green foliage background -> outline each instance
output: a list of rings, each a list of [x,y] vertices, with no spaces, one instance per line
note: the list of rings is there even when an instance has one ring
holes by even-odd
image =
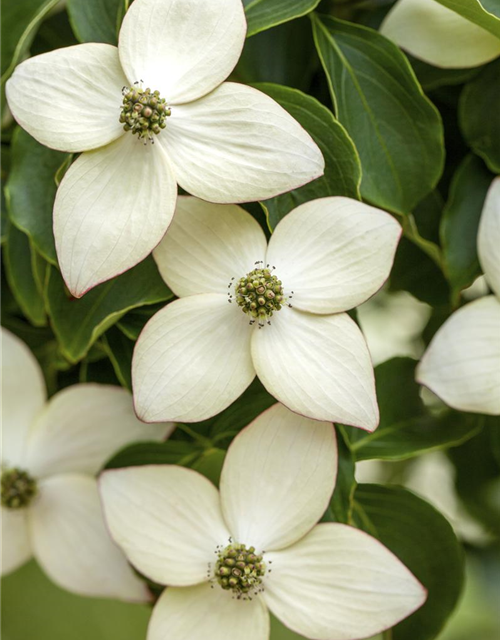
[[[375,30],[393,3],[389,0],[244,0],[248,22],[248,40],[232,80],[254,85],[275,99],[305,127],[320,146],[326,161],[325,176],[299,189],[247,208],[269,235],[280,219],[301,202],[330,195],[343,195],[369,202],[392,213],[405,229],[387,290],[390,295],[403,290],[431,307],[429,322],[418,339],[426,344],[450,314],[464,303],[463,291],[481,274],[476,249],[477,227],[486,192],[500,165],[500,59],[476,69],[442,70],[411,58]],[[405,357],[389,359],[375,369],[382,423],[374,434],[339,425],[340,459],[338,485],[323,520],[348,522],[369,531],[396,553],[430,590],[427,605],[385,635],[394,640],[493,640],[500,628],[487,606],[500,572],[496,541],[500,527],[500,506],[491,497],[500,473],[500,420],[425,405],[414,379],[415,359]],[[73,157],[44,147],[17,127],[4,109],[2,120],[2,324],[24,339],[42,365],[50,394],[75,382],[96,381],[131,387],[130,368],[134,343],[147,320],[173,298],[151,258],[76,300],[70,297],[59,274],[52,232],[52,206],[57,186]],[[3,632],[5,640],[144,639],[149,613],[146,607],[80,598],[57,589],[32,562],[2,581]],[[56,11],[57,0],[2,0],[2,104],[5,108],[4,85],[16,65],[26,57],[83,41],[115,43],[129,0],[70,0]],[[106,466],[115,467],[162,462],[190,465],[217,483],[226,448],[236,433],[275,401],[256,380],[235,404],[209,421],[180,428],[167,443],[139,443],[117,453]],[[447,520],[435,508],[403,487],[415,457],[437,450],[446,451],[456,473],[456,488],[463,507],[483,526],[492,541],[484,548],[461,545]],[[500,37],[500,2],[488,0],[488,17],[477,0],[437,0]],[[385,460],[387,485],[357,485],[354,476],[355,463],[366,460]],[[465,549],[470,579],[458,623],[442,631],[463,590]],[[299,638],[273,621],[272,640]]]

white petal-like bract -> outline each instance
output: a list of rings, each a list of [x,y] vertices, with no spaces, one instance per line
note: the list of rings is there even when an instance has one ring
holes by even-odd
[[[236,541],[254,546],[258,551],[281,549],[297,541],[315,525],[325,512],[334,489],[337,470],[337,452],[334,428],[331,423],[314,421],[295,414],[281,404],[277,404],[263,413],[234,439],[229,448],[222,472],[220,486],[224,517]]]
[[[126,14],[122,24],[119,39],[120,60],[131,84],[139,80],[154,90],[158,90],[169,104],[188,102],[207,94],[227,78],[239,59],[246,35],[246,21],[241,0],[135,0]]]
[[[1,331],[2,351],[2,464],[5,468],[21,466],[25,463],[29,430],[37,415],[42,409],[46,400],[46,388],[42,372],[38,363],[28,347],[16,336],[2,327]]]
[[[329,197],[308,202],[296,208],[279,222],[270,240],[266,262],[276,267],[276,273],[283,282],[286,294],[293,291],[293,306],[302,310],[323,314],[346,311],[362,303],[379,290],[389,276],[401,231],[401,227],[393,217],[385,212],[355,200],[343,197]]]
[[[324,171],[324,160],[320,150],[307,132],[275,101],[256,89],[228,81],[201,99],[189,104],[174,106],[166,128],[158,138],[169,154],[178,182],[188,193],[211,202],[225,203],[246,202],[269,198],[298,187],[322,175]]]
[[[17,510],[1,507],[0,517],[1,521],[1,576],[5,575],[14,571],[30,559],[32,554],[28,525],[26,508]]]
[[[344,423],[372,431],[378,426],[379,418],[375,389],[373,368],[364,337],[355,323],[347,314],[318,315],[284,307],[273,315],[271,323],[252,334],[252,358],[258,376],[268,391],[291,410],[313,419]]]
[[[105,525],[96,480],[88,476],[76,474],[63,474],[42,480],[39,484],[39,494],[30,506],[29,523],[34,555],[41,566],[51,579],[62,588],[81,595],[115,598],[134,601],[147,601],[149,597],[147,587],[134,573],[120,549],[113,542]]]
[[[446,68],[457,68],[476,67],[490,61],[500,55],[500,41],[490,33],[434,0],[399,0],[387,15],[380,29],[383,34],[414,56],[434,66]]]
[[[67,286],[75,297],[80,297],[91,288],[131,268],[144,259],[162,239],[174,214],[177,192],[177,185],[167,156],[160,145],[143,144],[139,139],[129,134],[107,146],[80,156],[64,176],[57,193],[54,208],[54,232],[59,264]]]
[[[143,330],[135,347],[132,365],[132,372],[135,408],[139,417],[147,422],[171,421],[176,422],[197,422],[217,414],[231,404],[250,384],[255,376],[255,372],[250,354],[251,329],[248,318],[235,303],[229,304],[227,294],[201,294],[180,299],[170,304],[153,316]]]
[[[30,433],[28,442],[27,463],[29,470],[38,477],[63,473],[83,473],[95,475],[109,458],[121,448],[136,441],[159,440],[167,437],[174,428],[173,424],[148,425],[138,420],[134,412],[131,393],[118,386],[94,384],[89,383],[70,386],[53,396],[45,408],[39,415]]]
[[[435,335],[417,368],[416,377],[419,383],[429,388],[447,404],[457,410],[500,415],[500,301],[492,295],[477,300],[466,305],[453,313]]]
[[[307,638],[318,640],[349,640],[369,637],[393,626],[419,608],[426,601],[426,591],[400,560],[378,541],[362,531],[342,524],[329,523],[319,525],[299,542],[284,550],[266,554],[265,560],[272,563],[272,573],[265,580],[264,599],[273,613],[289,628]]]
[[[178,588],[169,588],[165,590],[156,604],[149,624],[147,640],[235,640],[268,640],[270,632],[269,614],[261,598],[257,597],[244,602],[233,598],[231,591],[224,591],[216,584],[212,590],[207,583],[196,587]]]
[[[488,192],[484,205],[480,221],[478,235],[478,256],[487,281],[500,301],[500,177],[497,177],[492,183]]]
[[[264,260],[267,242],[264,233],[256,220],[242,208],[235,205],[220,205],[208,203],[197,198],[180,196],[178,200],[174,218],[164,238],[155,250],[153,254],[161,274],[168,285],[178,297],[202,293],[227,293],[229,285],[255,268],[257,261]]]
[[[218,545],[227,545],[230,536],[222,517],[218,492],[208,479],[195,471],[172,465],[151,465],[104,471],[99,482],[105,517],[112,536],[134,566],[151,579],[162,584],[179,586],[194,585],[208,580],[209,564],[217,560],[215,552]]]
[[[120,108],[123,99],[122,90],[127,81],[120,65],[117,48],[104,43],[88,43],[62,48],[28,59],[17,67],[5,86],[9,106],[17,122],[31,135],[41,143],[54,149],[71,152],[81,152],[104,146],[124,134],[123,125],[119,122]]]

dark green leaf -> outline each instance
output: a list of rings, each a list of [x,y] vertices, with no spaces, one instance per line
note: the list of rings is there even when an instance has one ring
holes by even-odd
[[[389,460],[402,460],[416,456],[428,451],[447,448],[458,445],[475,435],[480,428],[475,416],[450,412],[440,417],[432,416],[426,409],[420,397],[420,387],[415,381],[415,369],[417,362],[409,358],[394,358],[376,367],[375,371],[377,395],[380,412],[380,424],[372,434],[352,427],[344,427],[350,442],[350,447],[357,461],[375,458]]]
[[[500,59],[484,68],[478,76],[464,87],[459,104],[459,119],[462,132],[467,142],[474,152],[483,158],[491,171],[495,173],[500,173]]]
[[[169,439],[164,442],[151,441],[138,443],[130,445],[124,448],[112,457],[103,468],[107,469],[156,464],[183,464],[183,461],[198,458],[202,453],[193,443],[182,441]]]
[[[67,292],[61,276],[55,268],[51,268],[46,293],[51,324],[60,344],[62,352],[69,361],[76,363],[84,357],[98,337],[121,318],[125,313],[133,308],[169,300],[172,296],[159,274],[153,259],[149,257],[134,268],[112,280],[97,286],[80,299],[75,299]]]
[[[431,640],[437,636],[456,605],[461,592],[464,578],[463,553],[451,526],[445,518],[430,505],[407,490],[399,487],[386,487],[375,485],[359,485],[354,495],[354,511],[356,520],[361,528],[378,539],[394,553],[412,572],[428,590],[428,597],[424,606],[392,630],[392,640]]]
[[[449,197],[444,210],[440,229],[442,242],[445,272],[450,283],[456,301],[461,290],[471,285],[475,279],[481,272],[477,254],[477,233],[482,210],[487,191],[494,177],[486,168],[481,160],[473,155],[469,155],[464,160],[455,173],[450,189]]]
[[[138,308],[131,311],[121,318],[117,325],[118,328],[131,340],[135,342],[138,338],[145,325],[156,313],[158,311],[164,307],[163,302],[155,305],[150,305]]]
[[[435,67],[406,53],[407,58],[408,58],[417,77],[424,91],[428,92],[444,86],[449,86],[461,84],[470,80],[476,76],[478,72],[478,68],[472,68],[460,69]]]
[[[326,16],[313,15],[313,24],[316,46],[327,76],[337,117],[353,139],[359,154],[363,171],[361,195],[377,206],[404,214],[410,212],[422,198],[434,188],[442,172],[444,157],[443,130],[439,113],[423,93],[406,58],[392,42],[373,30]]]
[[[356,488],[355,471],[355,462],[354,457],[349,447],[347,437],[343,428],[338,426],[336,429],[337,436],[338,464],[337,476],[334,493],[327,509],[322,519],[323,522],[335,522],[350,523],[352,515],[354,493]]]
[[[215,486],[219,486],[222,469],[226,454],[226,451],[218,448],[215,448],[206,450],[190,467],[197,471],[209,479]]]
[[[36,326],[42,326],[46,324],[44,301],[37,287],[32,268],[32,252],[28,237],[11,223],[8,227],[7,238],[3,253],[6,275],[11,290],[18,304],[31,323]]]
[[[134,346],[134,342],[129,339],[120,331],[115,327],[113,327],[102,337],[103,345],[112,364],[116,375],[121,385],[132,391],[131,369],[132,359]]]
[[[121,17],[125,0],[68,0],[67,7],[70,20],[74,33],[80,42],[100,42],[116,45],[118,41],[119,17]]]
[[[52,225],[52,214],[55,195],[57,189],[54,177],[57,171],[66,159],[67,154],[49,149],[40,144],[22,129],[17,128],[14,134],[12,142],[12,167],[6,187],[6,195],[10,218],[15,225],[29,236],[36,248],[44,258],[53,264],[57,264]]]
[[[500,5],[497,0],[436,0],[442,5],[452,10],[496,36],[500,39]]]
[[[352,141],[342,125],[336,120],[331,112],[312,97],[290,88],[271,84],[260,84],[255,86],[274,99],[294,117],[309,133],[320,147],[325,159],[325,174],[307,185],[262,203],[268,217],[268,222],[271,229],[290,211],[300,204],[316,198],[339,195],[360,199],[359,186],[361,179],[361,168],[358,155]]]
[[[312,11],[319,4],[320,0],[242,0],[245,7],[248,28],[247,33],[247,37],[251,36],[257,33],[291,20],[305,15]]]

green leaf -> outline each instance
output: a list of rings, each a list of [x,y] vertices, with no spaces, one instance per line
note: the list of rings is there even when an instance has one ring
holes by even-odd
[[[410,62],[419,82],[426,93],[444,86],[452,86],[462,84],[469,81],[476,76],[478,72],[478,68],[469,68],[461,69],[436,67],[412,56],[406,52],[406,56]]]
[[[108,469],[155,464],[181,464],[185,461],[197,459],[202,453],[194,443],[184,441],[168,439],[164,442],[151,441],[138,443],[129,445],[117,453],[105,464],[104,468]]]
[[[380,207],[404,214],[409,213],[435,186],[442,172],[444,156],[443,129],[439,112],[423,93],[407,60],[395,44],[371,29],[332,18],[313,14],[313,27],[316,46],[327,77],[337,117],[347,130],[354,142],[359,154],[363,171],[361,190],[362,197]]]
[[[7,238],[3,254],[6,276],[11,290],[22,311],[33,325],[42,326],[46,324],[46,318],[43,298],[38,289],[32,268],[32,252],[28,237],[13,225],[8,224]]]
[[[477,252],[477,236],[479,223],[486,194],[493,178],[480,159],[470,154],[463,161],[455,172],[450,188],[449,197],[444,210],[440,229],[443,253],[445,272],[451,285],[455,301],[457,301],[461,290],[471,285],[475,279],[481,272]]]
[[[222,469],[226,454],[226,451],[218,448],[212,448],[204,452],[190,467],[197,471],[209,479],[215,486],[219,486]]]
[[[358,486],[354,498],[355,518],[361,528],[378,539],[394,553],[428,590],[428,598],[422,608],[393,628],[391,638],[395,640],[431,640],[437,636],[455,607],[461,592],[464,579],[464,568],[463,553],[451,526],[445,518],[430,505],[407,490],[400,487],[386,487],[368,484]]]
[[[459,120],[461,130],[467,142],[474,152],[483,158],[491,171],[495,173],[500,173],[500,107],[500,59],[485,67],[477,77],[465,86],[460,98],[459,107]]]
[[[357,485],[355,478],[355,462],[354,457],[349,447],[347,436],[342,426],[336,426],[337,439],[338,461],[338,468],[335,489],[328,507],[322,519],[322,522],[335,522],[350,523],[352,515],[354,493]]]
[[[80,299],[73,298],[67,291],[61,276],[55,268],[51,268],[48,280],[46,294],[51,323],[65,357],[72,363],[79,362],[88,352],[93,343],[128,311],[137,307],[171,299],[172,294],[161,279],[153,259],[149,257],[132,269],[112,280],[104,283],[91,290]]]
[[[112,327],[102,338],[103,346],[113,366],[116,375],[122,386],[132,391],[131,366],[134,346],[134,342],[127,338],[123,332],[119,331],[116,327]]]
[[[327,196],[340,195],[360,199],[359,186],[361,179],[361,166],[355,146],[342,125],[338,122],[330,111],[315,99],[297,90],[282,86],[265,83],[256,85],[256,87],[274,99],[294,117],[308,132],[320,147],[325,159],[325,175],[300,188],[261,203],[265,210],[270,228],[273,229],[280,220],[295,207],[307,201]]]
[[[126,337],[135,342],[139,336],[146,323],[160,310],[164,307],[163,302],[155,305],[149,305],[144,307],[140,307],[129,312],[118,321],[117,326],[123,333]]]
[[[283,23],[305,15],[315,9],[321,0],[243,0],[246,14],[248,28],[247,31],[247,37]]]
[[[10,218],[14,224],[28,235],[36,248],[46,260],[53,264],[57,264],[52,225],[52,214],[55,195],[57,189],[54,177],[57,171],[67,158],[67,154],[52,150],[40,144],[21,128],[17,128],[14,133],[12,141],[11,172],[8,179],[5,191]]]
[[[377,395],[380,412],[380,424],[372,434],[352,427],[344,427],[349,439],[351,449],[357,461],[369,459],[402,460],[417,456],[425,452],[459,445],[476,434],[481,427],[475,416],[448,412],[441,417],[435,417],[427,411],[420,397],[420,387],[415,381],[415,368],[418,363],[410,358],[394,358],[376,367],[375,372]]]
[[[68,0],[67,8],[73,31],[80,42],[99,42],[117,45],[118,41],[119,19],[123,14],[124,0]]]
[[[30,47],[39,25],[52,8],[57,4],[60,0],[11,0],[2,3],[1,38],[1,74],[2,96],[2,110],[4,102],[4,89],[5,83],[12,73],[15,67],[22,59]]]
[[[437,0],[437,2],[461,15],[465,18],[493,34],[500,39],[500,5],[497,0]]]

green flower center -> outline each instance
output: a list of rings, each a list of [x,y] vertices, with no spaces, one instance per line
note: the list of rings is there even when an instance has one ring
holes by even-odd
[[[15,468],[2,471],[1,480],[1,505],[10,509],[19,509],[28,506],[32,500],[36,495],[38,491],[36,481],[26,472],[20,469]]]
[[[154,135],[158,135],[166,126],[166,118],[171,115],[171,111],[168,107],[165,100],[160,97],[159,91],[153,91],[149,88],[144,89],[135,87],[124,87],[123,92],[123,103],[119,120],[124,126],[124,131],[130,131],[133,135],[137,135],[141,139],[154,141]]]
[[[265,321],[269,323],[269,319],[287,303],[284,295],[282,283],[272,272],[268,267],[264,268],[257,268],[247,274],[235,283],[235,297],[237,304],[241,307],[242,311],[251,317],[253,321],[258,320],[261,327]],[[232,297],[228,298],[231,302]]]
[[[259,592],[266,569],[262,555],[257,554],[254,547],[247,548],[245,544],[231,543],[222,550],[217,549],[218,559],[215,569],[215,578],[222,589],[233,592],[238,599],[251,599],[251,595]]]

